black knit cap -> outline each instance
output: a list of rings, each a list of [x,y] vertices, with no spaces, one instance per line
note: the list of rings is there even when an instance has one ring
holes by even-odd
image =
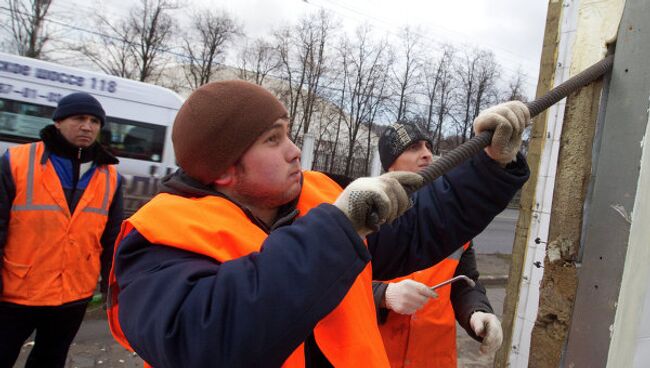
[[[80,92],[76,92],[68,95],[62,98],[59,102],[56,109],[53,114],[52,119],[54,121],[59,121],[71,116],[80,115],[91,115],[96,117],[100,120],[102,128],[105,123],[105,112],[98,100],[88,93]]]
[[[389,168],[398,157],[411,145],[416,142],[423,140],[432,145],[431,141],[415,124],[407,123],[396,123],[387,128],[379,139],[378,146],[381,164],[386,172]]]

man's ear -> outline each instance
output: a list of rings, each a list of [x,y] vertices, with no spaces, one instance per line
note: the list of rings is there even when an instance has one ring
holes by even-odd
[[[232,165],[226,169],[218,178],[213,181],[216,186],[223,187],[231,185],[234,182],[236,170],[234,165]]]

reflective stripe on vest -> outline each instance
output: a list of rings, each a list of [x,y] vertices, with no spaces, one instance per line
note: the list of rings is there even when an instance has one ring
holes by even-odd
[[[113,166],[96,168],[73,214],[70,213],[60,180],[51,161],[41,162],[45,149],[43,142],[29,144],[9,148],[10,166],[16,192],[11,210],[2,268],[3,292],[0,300],[25,305],[58,305],[92,296],[96,286],[100,269],[101,239],[108,217],[108,211],[117,187],[117,172]]]
[[[179,248],[208,256],[223,262],[258,251],[268,235],[249,220],[240,208],[226,199],[214,196],[190,199],[167,194],[159,194],[124,223],[119,239],[123,238],[134,228],[150,242]],[[371,285],[371,269],[369,264],[358,277],[340,304],[314,328],[314,336],[321,351],[335,367],[357,367],[363,365],[374,367],[389,367],[377,325]],[[305,171],[301,194],[297,206],[302,217],[312,208],[322,203],[332,203],[342,191],[339,186],[323,174]],[[130,348],[119,324],[118,287],[113,272],[110,273],[110,290],[109,323],[114,337],[125,347]],[[285,362],[284,367],[304,367],[304,352],[302,344]],[[193,231],[183,231],[191,223]]]
[[[36,210],[47,211],[58,211],[62,209],[57,205],[38,205],[33,203],[34,181],[34,177],[36,154],[37,144],[29,144],[29,152],[27,177],[26,186],[26,199],[24,205],[17,205],[14,203],[11,210],[14,211]],[[10,160],[15,163],[15,160],[11,159],[12,155],[10,152]]]
[[[447,285],[436,290],[439,297],[430,301],[423,308],[412,315],[401,315],[393,312],[389,313],[386,322],[379,326],[391,367],[434,367],[457,368],[456,333],[456,321],[454,311],[450,299],[451,285]],[[463,252],[469,248],[469,242],[458,249],[444,260],[432,267],[389,281],[396,282],[409,278],[430,286],[440,283],[453,277]]]

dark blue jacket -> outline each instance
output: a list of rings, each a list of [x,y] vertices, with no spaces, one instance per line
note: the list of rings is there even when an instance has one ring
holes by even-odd
[[[331,204],[322,204],[294,222],[292,208],[283,208],[279,221],[271,228],[260,252],[223,263],[189,252],[150,243],[135,230],[127,235],[117,250],[114,269],[120,289],[120,324],[132,347],[147,361],[155,367],[278,367],[300,343],[305,342],[307,366],[329,366],[313,339],[312,331],[317,322],[338,305],[368,261],[372,259],[374,279],[389,279],[431,266],[444,258],[483,230],[496,215],[502,211],[515,193],[528,178],[529,172],[523,156],[504,170],[482,152],[413,195],[414,206],[392,224],[385,225],[367,238],[367,248],[356,233],[346,216]],[[187,196],[220,195],[181,174],[164,183],[164,191]]]

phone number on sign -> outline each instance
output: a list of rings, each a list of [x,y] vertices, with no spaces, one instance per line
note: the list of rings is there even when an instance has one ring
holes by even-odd
[[[0,83],[0,95],[19,95],[24,98],[35,99],[41,99],[45,100],[49,102],[57,103],[60,99],[62,97],[60,93],[51,92],[47,93],[39,93],[39,91],[35,89],[26,87],[16,89],[13,85],[4,83]]]

